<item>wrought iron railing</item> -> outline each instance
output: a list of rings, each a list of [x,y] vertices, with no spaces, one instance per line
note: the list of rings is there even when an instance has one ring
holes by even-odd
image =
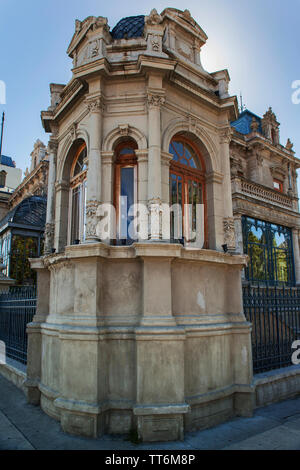
[[[249,285],[243,287],[243,296],[244,312],[247,320],[252,323],[252,343],[253,365],[254,373],[257,373],[292,365],[293,342],[300,339],[300,288],[255,286]]]
[[[11,287],[8,292],[0,294],[0,340],[5,343],[6,355],[8,357],[24,364],[27,364],[27,338],[26,327],[32,320],[36,310],[36,286],[17,286],[15,287]]]

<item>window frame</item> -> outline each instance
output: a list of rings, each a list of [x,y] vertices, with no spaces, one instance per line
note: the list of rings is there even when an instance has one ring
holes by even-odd
[[[283,191],[283,182],[275,178],[273,178],[273,189],[277,191],[282,193]],[[279,188],[276,188],[274,185],[274,183],[277,183],[279,186]]]
[[[133,178],[134,204],[138,204],[138,166],[137,157],[135,152],[138,148],[136,143],[132,140],[127,140],[122,142],[116,147],[115,151],[114,174],[114,190],[113,197],[114,205],[116,213],[116,238],[112,243],[116,245],[123,244],[127,244],[129,239],[119,239],[120,233],[121,222],[120,203],[121,179],[121,172],[122,168],[134,168]],[[126,148],[129,148],[134,152],[121,154],[121,151]]]
[[[81,154],[87,147],[85,143],[82,143],[78,148],[75,154],[71,167],[70,175],[69,196],[68,226],[68,244],[71,245],[77,244],[72,239],[72,232],[73,220],[72,216],[73,208],[73,193],[75,189],[81,187],[81,193],[83,196],[81,199],[81,206],[79,210],[79,220],[78,224],[79,238],[75,240],[78,240],[80,244],[84,241],[85,237],[85,221],[86,217],[85,213],[86,205],[86,194],[87,172],[87,167],[79,173],[74,176],[76,165]],[[84,159],[87,159],[87,155]]]
[[[201,169],[197,168],[193,168],[187,165],[178,162],[173,158],[170,163],[170,168],[169,175],[173,174],[182,177],[182,216],[183,220],[182,233],[184,235],[184,229],[185,217],[184,204],[189,204],[188,197],[189,196],[188,185],[189,179],[201,184],[202,188],[202,199],[204,206],[204,240],[203,249],[208,249],[208,236],[207,213],[206,181],[206,172],[204,160],[201,153],[195,143],[183,135],[178,134],[171,139],[169,147],[171,146],[173,142],[178,142],[191,148],[196,159],[195,164],[201,164]],[[185,240],[183,235],[182,243],[188,246],[190,242]],[[169,184],[171,179],[169,176]],[[175,150],[178,156],[180,155]],[[171,186],[170,188],[170,195],[171,193]]]

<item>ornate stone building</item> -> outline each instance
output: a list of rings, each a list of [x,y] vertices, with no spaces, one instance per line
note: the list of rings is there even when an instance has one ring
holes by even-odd
[[[16,163],[11,159],[13,158],[3,155],[2,154],[0,161],[0,220],[5,216],[9,209],[9,203],[11,195],[20,183],[22,178],[22,170],[16,167]]]
[[[246,109],[232,124],[233,132],[230,144],[230,152],[232,187],[233,210],[235,222],[237,249],[240,253],[247,253],[250,259],[245,272],[245,279],[255,283],[266,283],[270,285],[293,285],[300,283],[299,242],[300,214],[298,209],[297,170],[300,166],[300,162],[295,156],[292,144],[288,138],[286,146],[280,145],[279,124],[273,111],[270,107],[262,119]]]
[[[31,154],[31,162],[30,171],[26,170],[24,179],[20,183],[9,196],[5,212],[0,220],[0,252],[5,267],[4,270],[5,274],[12,277],[20,284],[31,284],[35,283],[36,277],[36,273],[30,269],[29,258],[34,257],[38,257],[42,254],[44,245],[44,236],[46,213],[46,206],[48,183],[48,154],[45,145],[38,139]]]
[[[68,52],[73,61],[72,80],[66,85],[51,84],[51,106],[41,114],[45,130],[50,133],[46,247],[46,255],[31,262],[38,275],[37,315],[28,327],[29,339],[27,376],[28,400],[41,405],[44,411],[60,421],[65,431],[94,437],[104,432],[119,433],[136,429],[141,439],[150,441],[182,438],[184,430],[196,430],[222,421],[234,415],[251,415],[254,404],[251,347],[251,327],[243,315],[241,273],[248,259],[242,253],[240,216],[249,215],[267,219],[261,212],[251,212],[250,208],[264,205],[266,200],[281,210],[277,201],[292,201],[292,212],[296,212],[296,194],[286,196],[272,187],[263,189],[262,176],[270,160],[275,180],[287,184],[278,167],[279,158],[290,164],[291,183],[297,163],[291,151],[271,142],[278,137],[274,119],[264,119],[264,135],[252,124],[251,133],[238,132],[239,112],[236,98],[228,94],[229,76],[227,70],[209,73],[201,66],[201,49],[208,37],[187,11],[166,8],[160,15],[154,10],[147,16],[124,18],[112,30],[104,17],[89,17],[82,22],[77,20]],[[197,206],[203,207],[203,240],[192,246],[189,237],[176,236],[174,219],[162,219],[163,208],[175,203],[182,207],[184,214],[183,227],[198,230],[198,219],[194,216]],[[122,197],[147,209],[142,222],[147,228],[147,239],[133,239],[129,228],[132,214],[123,208]],[[116,210],[116,237],[102,237],[103,204]],[[239,254],[235,250],[235,222],[237,227]],[[263,145],[264,149],[256,159],[257,145]],[[107,218],[110,231],[114,219]],[[191,212],[185,211],[185,204],[190,204]],[[249,197],[249,191],[255,192],[255,198]]]

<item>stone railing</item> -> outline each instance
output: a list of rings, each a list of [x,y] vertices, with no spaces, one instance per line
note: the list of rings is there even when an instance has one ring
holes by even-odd
[[[267,187],[261,185],[256,183],[241,179],[233,179],[233,192],[237,192],[259,199],[259,200],[278,205],[285,208],[293,209],[293,202],[294,198]]]

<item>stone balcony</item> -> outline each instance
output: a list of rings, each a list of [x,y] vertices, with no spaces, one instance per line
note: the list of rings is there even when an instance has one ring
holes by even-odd
[[[298,199],[293,196],[288,195],[254,182],[238,177],[232,178],[232,194],[241,194],[252,198],[262,202],[278,206],[282,208],[287,209],[293,211],[298,211]]]

